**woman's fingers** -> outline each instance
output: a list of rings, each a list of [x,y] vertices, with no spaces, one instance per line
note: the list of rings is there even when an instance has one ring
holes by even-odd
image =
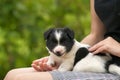
[[[45,57],[43,58],[32,61],[34,62],[31,64],[32,67],[38,71],[50,71],[54,69],[52,66],[49,66],[47,65],[48,57]]]
[[[106,50],[106,46],[101,46],[103,47],[99,47],[96,51],[92,52],[94,54],[103,53],[107,53]]]
[[[41,64],[40,67],[43,71],[51,71],[52,69],[53,68],[49,66],[45,63],[39,63]]]
[[[95,53],[95,54],[99,52],[99,50],[97,50],[103,46],[102,42],[99,43],[90,48],[89,49],[90,52]]]
[[[109,49],[111,46],[113,41],[110,40],[113,38],[106,38],[108,39],[103,39],[105,40],[101,41],[93,46],[94,47],[89,48],[89,51],[93,53],[94,54],[100,53],[100,52],[104,53],[108,53],[110,50]]]
[[[41,70],[40,66],[34,65],[36,64],[31,64],[31,65],[35,70],[40,71],[41,71]]]
[[[38,64],[40,62],[44,62],[48,60],[48,57],[43,57],[45,58],[38,59],[33,61],[33,64]]]

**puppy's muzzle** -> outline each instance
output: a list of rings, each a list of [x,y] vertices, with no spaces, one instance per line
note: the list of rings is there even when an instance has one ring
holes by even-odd
[[[62,56],[62,53],[60,51],[56,51],[55,54],[58,56]]]
[[[56,46],[53,51],[55,55],[60,56],[61,56],[65,53],[66,49],[65,50],[64,46]]]

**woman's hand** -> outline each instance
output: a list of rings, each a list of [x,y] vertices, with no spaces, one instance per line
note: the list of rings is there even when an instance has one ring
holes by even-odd
[[[101,41],[93,46],[94,47],[89,48],[89,51],[93,53],[93,54],[97,54],[101,52],[105,53],[109,53],[114,55],[120,57],[120,43],[119,43],[112,38],[113,37],[109,37],[107,38],[102,41]]]
[[[43,57],[45,58],[38,59],[33,61],[31,65],[35,70],[40,71],[49,71],[53,70],[57,68],[55,65],[55,67],[49,66],[46,64],[48,60],[48,57]]]

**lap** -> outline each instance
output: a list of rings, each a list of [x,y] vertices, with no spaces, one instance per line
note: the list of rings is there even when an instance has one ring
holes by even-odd
[[[9,71],[4,80],[14,80],[12,79],[17,80],[53,80],[51,79],[56,80],[119,80],[120,78],[120,76],[107,73],[96,73],[80,72],[74,72],[70,71],[64,72],[55,71],[45,72],[39,72],[30,67],[31,68],[22,68],[14,69],[10,71]]]
[[[119,80],[120,78],[120,76],[112,74],[106,73],[97,73],[83,72],[74,72],[70,71],[64,72],[55,71],[51,71],[50,74],[52,75],[53,79],[54,80]]]

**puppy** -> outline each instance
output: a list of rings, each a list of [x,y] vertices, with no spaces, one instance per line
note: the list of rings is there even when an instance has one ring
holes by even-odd
[[[86,44],[83,44],[74,39],[74,33],[71,29],[67,28],[53,28],[48,30],[44,33],[44,37],[46,41],[46,47],[50,54],[47,64],[48,65],[55,66],[59,66],[58,69],[58,71],[64,72],[65,71],[75,71],[92,72],[109,72],[113,73],[118,74],[120,75],[120,66],[119,68],[120,63],[120,59],[118,57],[111,55],[107,54],[103,53],[105,54],[99,53],[101,54],[94,55],[88,51],[88,49],[90,46]]]

